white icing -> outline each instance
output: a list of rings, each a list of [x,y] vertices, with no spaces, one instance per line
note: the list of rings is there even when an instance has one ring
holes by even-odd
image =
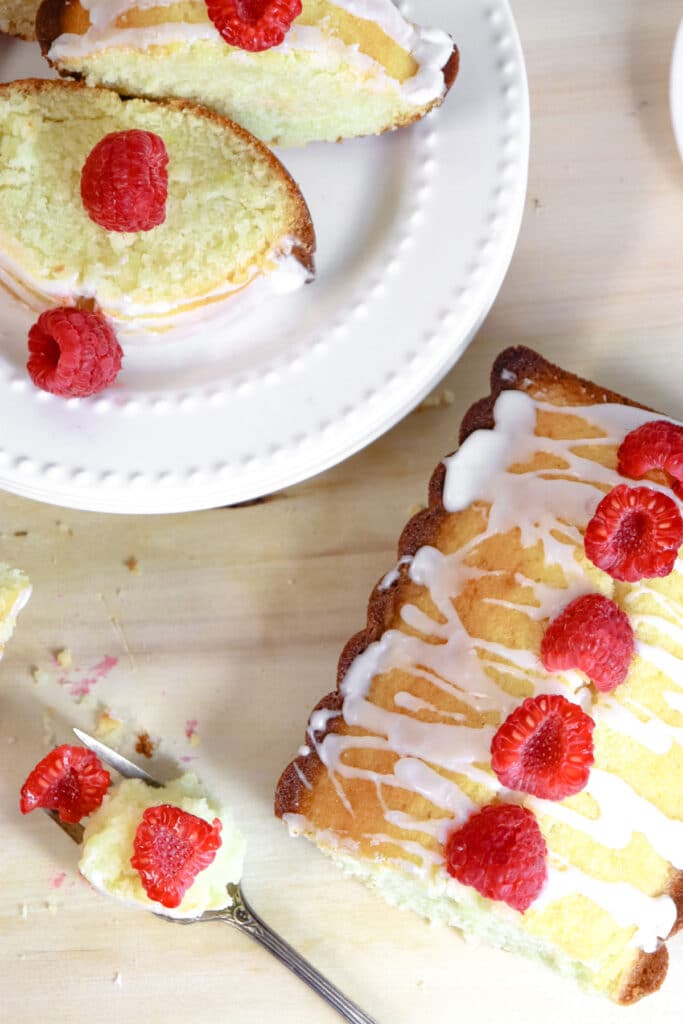
[[[664,698],[671,708],[683,714],[683,693],[670,691],[666,691],[664,694]]]
[[[402,565],[409,564],[412,560],[411,556],[403,556],[398,562],[396,566],[385,575],[379,585],[379,590],[385,590],[390,588],[393,584],[397,582],[400,577],[400,569]]]
[[[220,35],[210,22],[201,23],[175,22],[141,28],[116,28],[117,19],[131,10],[170,6],[175,0],[82,0],[82,5],[89,13],[91,25],[84,34],[64,33],[54,41],[47,57],[53,62],[86,57],[93,52],[113,47],[140,49],[181,43],[187,46],[202,40],[220,41]],[[400,83],[386,74],[382,75],[382,84],[395,87],[409,105],[424,106],[442,97],[445,89],[443,70],[453,52],[453,43],[449,35],[442,30],[415,26],[404,19],[391,0],[334,0],[334,5],[361,19],[376,22],[390,38],[411,55],[418,65],[418,70],[410,79]],[[327,34],[313,26],[299,25],[295,22],[281,45],[273,50],[284,53],[295,50],[315,50],[323,61],[326,48],[336,43]],[[347,57],[360,71],[379,70],[380,66],[372,58],[339,42]],[[258,55],[236,50],[232,57],[246,61],[258,61]]]
[[[248,308],[260,305],[272,295],[286,294],[302,286],[309,278],[309,273],[292,252],[293,240],[284,239],[281,250],[270,253],[263,269],[254,266],[248,270],[246,280],[239,285],[226,282],[199,295],[185,296],[175,302],[159,301],[142,304],[121,295],[116,307],[111,307],[101,301],[101,279],[72,276],[57,278],[36,278],[5,253],[0,250],[0,283],[32,309],[41,310],[55,303],[72,304],[79,300],[93,298],[113,323],[125,328],[131,324],[150,332],[186,330],[194,325],[205,326],[210,319],[221,319],[243,314]]]
[[[452,598],[487,574],[467,561],[486,538],[517,529],[526,548],[542,543],[546,563],[560,566],[563,584],[539,584],[516,572],[515,580],[525,593],[524,602],[492,600],[488,603],[511,614],[526,614],[533,622],[554,617],[576,596],[596,590],[581,561],[583,531],[605,491],[623,481],[618,474],[579,453],[587,446],[617,446],[629,431],[652,418],[652,413],[622,405],[583,406],[561,410],[590,422],[603,436],[581,440],[552,440],[535,435],[537,411],[558,411],[515,390],[499,396],[494,409],[495,429],[474,432],[445,464],[444,505],[453,513],[479,502],[486,530],[449,555],[425,545],[408,561],[411,580],[427,589],[436,612],[435,618],[410,603],[401,608],[402,619],[417,635],[391,629],[354,659],[341,684],[344,720],[367,735],[320,735],[328,719],[340,712],[314,712],[309,730],[312,743],[349,811],[343,780],[360,777],[373,783],[387,820],[397,831],[380,839],[419,857],[424,878],[435,870],[433,852],[403,841],[400,832],[423,832],[442,840],[474,809],[471,800],[457,784],[440,773],[444,769],[485,786],[492,795],[530,807],[542,820],[553,819],[612,851],[626,848],[636,831],[643,834],[654,851],[678,869],[683,869],[683,822],[670,818],[621,778],[595,766],[585,791],[600,810],[594,819],[566,805],[507,792],[488,768],[494,725],[470,728],[457,708],[439,713],[436,704],[404,687],[396,693],[391,709],[368,698],[373,677],[396,668],[432,686],[442,697],[479,712],[497,712],[502,719],[520,703],[488,673],[493,670],[526,682],[529,693],[560,693],[593,714],[597,727],[615,731],[661,756],[675,743],[683,746],[683,727],[669,724],[633,701],[625,686],[611,694],[596,693],[577,670],[548,675],[534,653],[468,635]],[[562,870],[550,857],[548,883],[533,909],[541,909],[571,893],[581,893],[611,914],[620,926],[633,929],[633,942],[648,952],[668,935],[677,912],[669,896],[650,896],[624,882],[599,880],[572,866]],[[629,587],[625,601],[630,605],[654,596],[646,614],[632,613],[638,654],[672,682],[664,697],[673,710],[683,712],[683,659],[638,637],[639,630],[654,628],[674,646],[683,641],[683,614],[678,604],[644,580]],[[428,821],[387,809],[382,793],[394,785],[420,795],[442,810],[444,815]],[[400,756],[390,772],[381,774],[351,766],[347,752],[360,748],[392,751]],[[565,468],[506,472],[509,467],[524,465],[542,450]],[[401,862],[401,870],[416,871],[412,858]],[[384,579],[387,586],[395,580],[395,570]],[[335,846],[335,834],[327,834],[327,844]],[[667,487],[647,483],[669,494]],[[300,821],[296,828],[310,832]]]
[[[627,883],[617,882],[606,885],[570,867],[560,870],[553,870],[550,874],[548,883],[534,905],[534,909],[541,910],[556,901],[578,891],[606,910],[621,927],[627,928],[637,921],[639,925],[634,941],[645,952],[654,952],[657,947],[657,936],[667,937],[676,920],[676,908],[672,900],[665,896],[652,898]]]

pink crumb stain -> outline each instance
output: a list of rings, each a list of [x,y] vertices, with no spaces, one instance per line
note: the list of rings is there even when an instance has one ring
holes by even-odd
[[[61,871],[55,873],[49,881],[49,887],[52,889],[60,889],[66,879],[66,872]]]
[[[179,760],[183,763],[189,763],[195,760],[197,760],[197,756],[185,755],[179,758]]]
[[[93,686],[108,676],[112,669],[117,666],[119,658],[107,655],[85,672],[85,675],[80,678],[74,678],[64,675],[58,678],[58,684],[68,687],[69,695],[75,699],[88,696]]]
[[[198,725],[198,719],[191,719],[186,721],[185,731],[185,735],[188,740],[192,738],[196,734]]]

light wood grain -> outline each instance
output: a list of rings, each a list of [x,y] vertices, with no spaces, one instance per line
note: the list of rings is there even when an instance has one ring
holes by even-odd
[[[219,925],[181,928],[107,902],[77,879],[75,848],[41,814],[22,821],[15,806],[24,773],[44,750],[45,732],[63,739],[65,722],[90,728],[99,702],[122,714],[129,726],[164,737],[159,764],[188,755],[209,784],[230,799],[250,841],[245,886],[256,907],[286,937],[383,1024],[450,1021],[464,1015],[477,1024],[499,1019],[515,1024],[545,1020],[549,1006],[557,1023],[680,1022],[683,993],[683,943],[674,941],[672,970],[663,992],[627,1012],[580,993],[554,975],[495,951],[471,948],[455,936],[388,907],[339,873],[307,843],[291,841],[271,810],[274,780],[300,743],[308,709],[333,683],[337,654],[347,636],[361,626],[370,586],[393,564],[396,539],[412,508],[424,499],[427,478],[440,455],[453,447],[461,414],[487,387],[488,367],[498,350],[509,343],[527,342],[549,357],[666,412],[681,414],[683,171],[670,130],[667,97],[669,59],[680,8],[675,2],[518,0],[514,5],[525,48],[532,95],[532,147],[529,193],[519,245],[503,289],[479,336],[439,389],[452,391],[453,403],[414,413],[369,449],[318,478],[254,506],[163,518],[117,518],[66,511],[0,496],[0,557],[29,571],[36,589],[0,670],[0,950],[2,1022],[213,1022],[322,1024],[338,1018],[250,941]],[[59,683],[51,655],[69,646],[77,668],[85,669],[111,654],[118,664],[79,705]],[[186,719],[198,718],[199,746],[191,748],[184,735]],[[123,564],[132,554],[140,561],[137,576]],[[60,889],[49,887],[61,871],[67,873]],[[34,683],[32,665],[46,674]]]

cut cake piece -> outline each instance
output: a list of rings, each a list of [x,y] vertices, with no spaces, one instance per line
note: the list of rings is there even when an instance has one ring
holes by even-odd
[[[365,628],[348,642],[339,661],[337,690],[323,698],[310,716],[304,747],[280,777],[274,807],[293,835],[305,835],[344,869],[395,904],[504,948],[541,960],[619,1003],[629,1003],[660,987],[668,968],[666,941],[683,923],[683,563],[680,553],[667,577],[620,583],[586,559],[583,536],[599,502],[618,485],[633,484],[617,471],[617,450],[627,434],[657,416],[640,405],[557,368],[526,348],[503,351],[493,367],[490,396],[474,405],[463,419],[459,450],[439,464],[430,483],[428,508],[410,520],[400,539],[398,565],[373,589]],[[492,768],[491,739],[526,697],[560,694],[593,718],[594,761],[584,790],[564,800],[545,799],[505,788]],[[545,883],[524,913],[452,877],[449,842],[487,806],[522,805],[536,821],[547,847]],[[579,670],[548,673],[541,662],[541,642],[548,626],[574,598],[597,592],[609,597],[626,614],[635,635],[635,654],[625,681],[611,692],[599,692]],[[671,481],[655,472],[646,483],[672,507]],[[681,500],[672,510],[680,529]]]
[[[57,305],[93,305],[118,325],[160,330],[231,311],[235,302],[262,301],[274,293],[298,287],[312,276],[315,239],[308,209],[295,182],[269,150],[240,127],[200,107],[178,101],[122,100],[117,93],[72,82],[28,80],[0,85],[0,283],[36,310]],[[110,232],[90,219],[81,199],[80,180],[82,166],[94,146],[108,133],[138,128],[161,136],[168,153],[168,192],[164,222],[150,231]]]
[[[35,30],[35,24],[37,12],[40,5],[40,0],[0,0],[0,32],[28,40],[36,39]]]
[[[13,634],[17,617],[28,601],[31,593],[31,586],[25,574],[19,570],[11,568],[4,564],[0,563],[0,658],[2,658],[5,646]]]
[[[62,73],[82,76],[89,84],[108,86],[124,94],[157,98],[171,95],[201,103],[238,122],[266,143],[287,146],[379,133],[417,120],[443,100],[458,72],[458,53],[449,35],[441,30],[417,27],[405,20],[391,0],[303,0],[302,11],[279,46],[260,52],[248,52],[227,44],[209,19],[205,0],[163,0],[149,5],[129,0],[114,4],[106,0],[45,0],[39,11],[36,30],[45,56]]]
[[[174,918],[193,919],[206,911],[223,909],[233,902],[227,885],[239,883],[242,874],[246,843],[226,806],[208,794],[195,775],[189,773],[167,783],[161,788],[153,787],[138,779],[124,779],[111,789],[98,809],[89,816],[85,828],[79,870],[94,888],[125,903]],[[168,804],[209,823],[218,818],[222,827],[219,847],[211,864],[197,875],[177,906],[168,908],[147,894],[139,873],[131,864],[136,833],[146,809]]]

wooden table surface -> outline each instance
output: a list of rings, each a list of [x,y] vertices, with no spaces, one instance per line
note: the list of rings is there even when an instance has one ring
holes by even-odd
[[[29,571],[35,591],[0,670],[0,962],[3,975],[0,1016],[3,1022],[212,1022],[331,1024],[337,1016],[250,940],[221,925],[180,928],[106,900],[78,879],[75,847],[40,814],[21,820],[16,803],[23,776],[54,740],[66,737],[65,722],[90,728],[104,706],[124,720],[129,737],[143,731],[162,741],[152,764],[162,771],[180,757],[232,803],[250,844],[244,885],[258,910],[286,937],[383,1024],[450,1021],[465,1016],[475,1024],[545,1021],[550,1005],[556,1022],[680,1022],[683,997],[683,941],[673,942],[671,973],[663,992],[627,1011],[581,993],[549,972],[496,951],[466,946],[457,935],[391,908],[342,875],[307,842],[291,840],[272,814],[272,794],[277,775],[301,742],[308,709],[332,686],[338,652],[347,636],[361,626],[370,586],[393,565],[396,539],[411,510],[424,499],[427,478],[440,456],[453,447],[460,418],[470,402],[486,391],[489,364],[502,346],[525,342],[562,364],[673,415],[681,415],[683,172],[668,120],[668,69],[681,7],[677,2],[630,0],[516,0],[514,6],[527,58],[532,107],[532,143],[528,199],[517,251],[499,298],[477,338],[437,392],[441,403],[413,413],[370,448],[322,476],[248,507],[166,517],[136,518],[77,513],[0,495],[0,558]],[[61,671],[53,656],[62,647],[72,651],[73,668]],[[185,724],[195,718],[199,743],[187,741]]]

